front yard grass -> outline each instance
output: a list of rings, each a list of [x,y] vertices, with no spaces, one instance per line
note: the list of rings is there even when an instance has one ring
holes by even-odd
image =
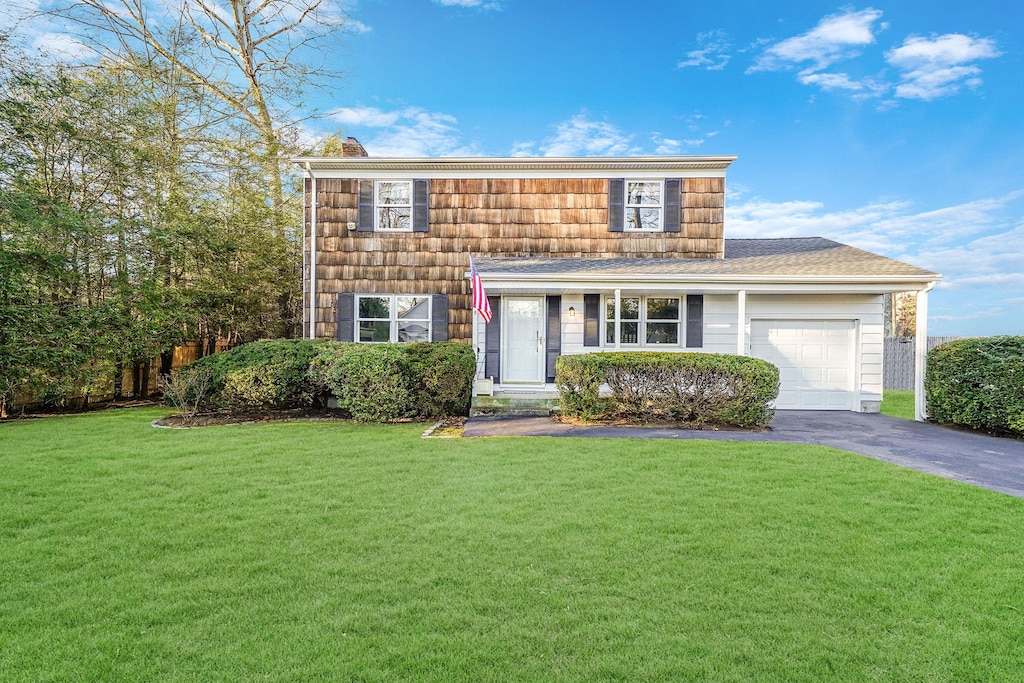
[[[174,431],[148,427],[161,411],[135,409],[0,425],[0,680],[337,680],[350,681],[665,680],[1020,680],[1024,677],[1023,500],[823,447],[723,442],[591,439],[420,439],[421,424],[280,423]]]
[[[883,392],[883,400],[879,411],[884,414],[909,420],[915,420],[915,392],[912,390],[890,390],[888,389]]]

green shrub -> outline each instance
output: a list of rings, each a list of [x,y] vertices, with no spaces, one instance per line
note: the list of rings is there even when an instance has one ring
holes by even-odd
[[[556,365],[556,380],[564,415],[586,419],[618,417],[637,422],[668,419],[689,427],[709,425],[732,425],[751,428],[767,426],[775,414],[770,404],[778,396],[779,380],[777,368],[769,363],[753,358],[720,354],[648,352],[614,352],[561,357]],[[610,396],[603,400],[599,394],[602,383],[608,386]]]
[[[413,416],[415,412],[409,378],[409,356],[400,346],[391,344],[367,344],[347,348],[330,366],[327,372],[327,384],[338,400],[338,405],[358,421],[392,421]]]
[[[928,411],[935,421],[979,429],[1019,435],[1024,435],[1024,336],[998,336],[992,337],[956,340],[936,347],[928,355],[925,382],[925,394]]]
[[[320,349],[332,343],[320,340],[274,340],[249,343],[224,352],[204,357],[190,364],[187,368],[203,368],[210,373],[209,398],[203,402],[203,408],[224,407],[243,410],[258,409],[278,409],[308,405],[311,401],[312,392],[307,376],[310,362]]]
[[[476,358],[471,345],[449,342],[424,343],[420,342],[402,346],[408,355],[413,405],[418,417],[431,418],[467,414],[471,398],[473,381],[476,371]]]
[[[556,387],[559,393],[560,408],[563,415],[588,420],[594,419],[606,413],[608,401],[600,397],[600,387],[604,381],[604,354],[594,354],[559,356],[556,361]]]
[[[387,421],[410,417],[433,417],[467,414],[475,368],[475,357],[471,346],[454,343],[372,344],[341,343],[325,340],[277,340],[256,342],[198,360],[175,373],[203,371],[207,386],[196,409],[225,408],[236,410],[271,410],[310,405],[327,406],[331,395],[338,399],[338,407],[359,421]],[[166,401],[177,406],[181,401],[178,397],[165,394]]]

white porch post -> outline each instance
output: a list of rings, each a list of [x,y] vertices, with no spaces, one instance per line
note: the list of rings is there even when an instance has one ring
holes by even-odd
[[[746,290],[740,290],[737,294],[737,355],[743,356],[746,352],[746,327],[745,322],[746,314],[745,310],[746,304]]]
[[[621,289],[615,289],[615,315],[614,338],[614,347],[617,352],[620,348],[621,324]],[[603,331],[599,330],[599,339]]]
[[[311,169],[311,165],[307,161],[306,170],[311,180],[310,189],[310,235],[309,242],[310,246],[309,295],[309,339],[316,339],[316,235],[317,213],[317,180]]]
[[[935,285],[934,281],[928,284],[924,289],[919,291],[916,296],[915,362],[915,420],[924,421],[927,417],[924,383],[928,350],[927,327],[928,303],[928,294]]]

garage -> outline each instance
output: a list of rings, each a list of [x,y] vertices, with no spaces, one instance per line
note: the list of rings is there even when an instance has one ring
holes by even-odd
[[[774,363],[780,370],[780,394],[775,406],[779,409],[822,410],[855,410],[855,336],[856,324],[854,320],[824,320],[801,319],[797,320],[751,320],[750,355]]]

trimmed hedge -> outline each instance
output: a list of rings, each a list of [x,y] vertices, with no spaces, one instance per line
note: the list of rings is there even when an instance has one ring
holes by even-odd
[[[671,420],[683,426],[729,425],[750,428],[767,426],[775,415],[770,403],[778,396],[779,382],[778,368],[765,361],[748,357],[719,354],[649,352],[613,352],[560,357],[556,364],[556,380],[563,415],[590,420],[597,419],[623,418],[636,422]],[[606,399],[600,396],[601,385],[606,385],[611,392]]]
[[[182,386],[199,370],[209,376],[209,385],[199,407],[206,410],[220,408],[244,411],[285,409],[312,405],[325,406],[331,396],[336,397],[341,410],[360,421],[390,421],[406,418],[430,418],[467,414],[476,364],[473,349],[469,345],[448,342],[397,344],[359,344],[317,340],[277,340],[256,342],[198,360],[173,374]]]
[[[931,417],[938,422],[1015,435],[1024,435],[1024,336],[997,336],[991,337],[955,340],[935,347],[928,354],[925,381],[926,404]]]

